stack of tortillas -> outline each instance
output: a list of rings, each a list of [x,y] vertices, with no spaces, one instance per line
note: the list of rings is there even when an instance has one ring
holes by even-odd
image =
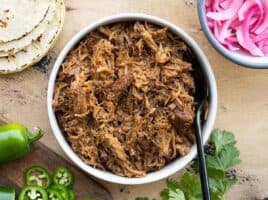
[[[0,73],[12,73],[20,71],[32,65],[41,60],[55,43],[62,28],[65,14],[65,9],[63,0],[0,0]]]

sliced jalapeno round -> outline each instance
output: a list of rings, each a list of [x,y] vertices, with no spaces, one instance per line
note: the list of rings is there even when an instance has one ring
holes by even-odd
[[[52,185],[50,188],[59,192],[61,195],[63,199],[64,200],[69,200],[69,192],[66,187],[65,187],[61,185]]]
[[[40,166],[34,166],[27,169],[27,170],[25,174],[25,184],[29,186],[39,186],[45,188],[49,187],[51,182],[50,176],[49,175],[46,169]]]
[[[71,173],[67,168],[63,167],[60,167],[56,169],[53,175],[53,183],[57,185],[61,185],[67,187],[71,185],[73,181],[73,177]]]
[[[75,194],[73,190],[70,189],[68,190],[69,194],[69,199],[71,200],[75,200],[76,198],[75,199]]]
[[[13,188],[0,187],[0,200],[15,200],[15,189]]]
[[[46,192],[42,187],[36,186],[28,186],[24,188],[21,192],[19,196],[19,200],[48,200],[48,197]]]
[[[47,191],[48,199],[49,200],[63,200],[63,198],[59,191],[58,191],[54,189],[48,188],[50,189],[45,190]]]

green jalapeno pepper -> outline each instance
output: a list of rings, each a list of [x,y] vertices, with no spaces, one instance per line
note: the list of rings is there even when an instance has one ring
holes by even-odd
[[[41,129],[37,129],[34,133],[30,133],[27,128],[20,124],[14,123],[10,123],[12,124],[8,124],[0,126],[0,164],[5,163],[9,161],[17,159],[23,156],[30,151],[30,146],[33,142],[38,140],[39,139],[43,136],[43,133]]]
[[[68,187],[72,184],[73,180],[73,177],[71,173],[67,168],[63,167],[58,167],[55,171],[53,175],[53,183],[56,185],[61,185],[67,187]]]
[[[0,187],[0,200],[15,200],[15,189],[13,188]]]
[[[36,186],[28,186],[24,188],[21,192],[19,196],[19,200],[48,200],[48,197],[46,192],[42,187]]]
[[[49,175],[46,169],[40,166],[34,166],[27,169],[27,170],[25,174],[25,184],[31,186],[39,186],[45,188],[49,187],[51,182],[50,176]]]
[[[61,185],[52,185],[50,188],[55,190],[59,192],[61,195],[63,199],[64,200],[69,200],[69,192],[66,187],[65,187]]]
[[[49,189],[46,190],[48,196],[48,200],[63,200],[63,197],[62,196],[57,190],[49,188]]]
[[[75,192],[73,190],[69,189],[69,199],[71,200],[75,200],[76,199],[75,196]]]

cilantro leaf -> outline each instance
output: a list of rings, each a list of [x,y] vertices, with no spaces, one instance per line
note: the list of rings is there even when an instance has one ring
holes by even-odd
[[[229,168],[241,163],[241,159],[240,161],[239,156],[240,154],[238,150],[235,146],[233,146],[227,145],[229,146],[225,146],[219,154],[219,158],[222,160],[225,171]]]
[[[217,154],[224,148],[228,145],[234,145],[236,143],[235,140],[234,135],[231,133],[226,131],[222,131],[219,129],[215,129],[212,133],[210,142],[215,146],[216,150],[216,154]]]
[[[216,179],[223,179],[225,176],[225,172],[224,171],[212,168],[208,168],[207,170],[208,172],[208,176],[211,177],[215,178]]]
[[[202,200],[201,185],[200,181],[198,176],[190,173],[186,172],[183,176],[180,183],[180,187],[184,193],[187,200]]]
[[[224,171],[228,170],[228,168],[232,167],[240,163],[241,161],[239,158],[239,154],[240,154],[238,150],[235,146],[230,145],[226,145],[228,146],[223,147],[219,153],[215,156],[207,156],[206,161],[207,159],[207,167],[210,169],[214,169],[219,170],[224,172]]]
[[[161,193],[162,200],[185,200],[185,198],[184,194],[181,190],[177,188],[175,191],[171,190],[170,190],[167,188],[165,188]]]
[[[172,190],[177,190],[175,189],[179,188],[179,183],[176,181],[172,179],[168,179],[166,183],[167,183],[167,187]]]
[[[161,193],[162,200],[185,200],[185,197],[183,191],[180,190],[178,182],[174,181],[176,180],[167,180],[167,188],[163,189]]]
[[[236,180],[232,180],[227,178],[219,179],[211,178],[209,179],[210,185],[210,189],[211,195],[213,200],[221,200],[225,199],[223,197],[224,195],[230,187],[234,184],[235,184]]]

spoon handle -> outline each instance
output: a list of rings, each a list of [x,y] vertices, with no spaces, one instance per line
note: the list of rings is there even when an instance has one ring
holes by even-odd
[[[201,183],[203,198],[204,200],[208,200],[212,199],[210,197],[209,184],[207,170],[205,156],[203,145],[203,143],[201,131],[201,121],[200,116],[202,112],[201,111],[203,106],[201,105],[197,112],[196,121],[196,136],[198,155],[199,167],[199,171]]]

